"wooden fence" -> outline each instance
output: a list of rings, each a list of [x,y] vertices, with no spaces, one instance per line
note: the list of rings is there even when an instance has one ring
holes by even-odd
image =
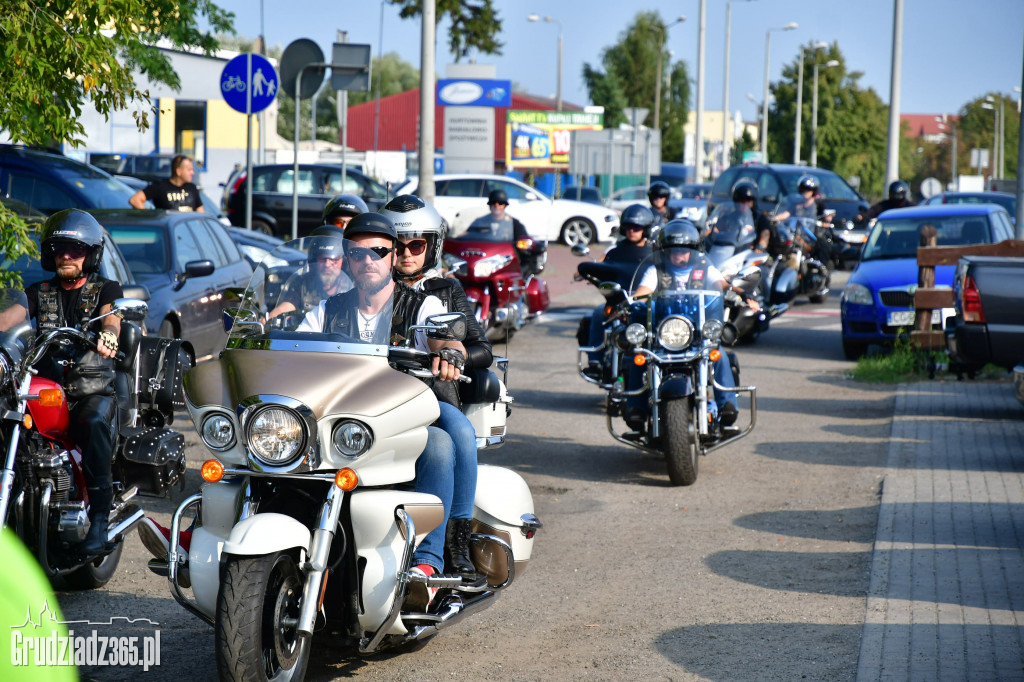
[[[1024,257],[1024,240],[1006,240],[998,243],[963,246],[937,246],[937,229],[932,225],[924,225],[921,229],[917,260],[919,268],[918,283],[914,298],[915,314],[915,328],[911,334],[911,342],[921,349],[946,349],[944,330],[932,330],[932,310],[954,307],[954,294],[952,288],[935,288],[935,266],[957,264],[961,256],[972,255],[1007,257]]]

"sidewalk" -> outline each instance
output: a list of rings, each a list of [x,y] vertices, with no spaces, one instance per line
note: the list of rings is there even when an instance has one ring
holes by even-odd
[[[879,680],[1024,680],[1024,417],[1024,408],[1014,399],[1012,384],[933,381],[904,385],[898,391],[881,500],[857,679],[863,682]]]

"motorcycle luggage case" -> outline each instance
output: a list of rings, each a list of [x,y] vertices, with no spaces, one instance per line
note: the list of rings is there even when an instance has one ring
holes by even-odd
[[[140,494],[155,496],[165,496],[172,486],[183,480],[185,469],[185,448],[184,435],[163,427],[140,428],[127,437],[122,450],[122,482],[126,487],[137,486]]]
[[[163,415],[166,423],[172,423],[174,410],[185,408],[182,389],[183,375],[192,365],[189,353],[184,347],[185,341],[181,340],[147,336],[142,338],[140,346],[139,373],[139,410],[143,411],[155,409]]]
[[[788,267],[777,269],[769,304],[776,304],[787,303],[795,298],[799,290],[799,283],[796,272]]]
[[[528,307],[531,314],[538,314],[547,311],[549,304],[549,294],[546,282],[540,278],[534,277],[530,282],[527,288],[526,294]]]
[[[527,484],[517,473],[503,467],[479,465],[474,508],[473,532],[499,537],[512,547],[516,576],[522,575],[532,552],[533,536],[528,537],[521,516],[534,513],[533,499]],[[476,568],[487,576],[489,584],[501,584],[506,579],[507,567],[504,551],[488,542],[472,544],[472,557]]]

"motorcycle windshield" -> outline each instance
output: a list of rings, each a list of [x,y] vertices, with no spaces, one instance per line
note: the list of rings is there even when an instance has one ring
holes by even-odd
[[[246,290],[230,292],[225,313],[227,332],[226,347],[268,350],[306,350],[377,355],[386,355],[392,324],[392,298],[387,296],[382,304],[372,294],[390,286],[392,281],[393,247],[383,238],[354,242],[335,236],[312,236],[284,243],[273,250],[258,264]],[[285,250],[300,251],[306,255],[306,261],[296,269],[282,274],[280,264]],[[278,278],[279,286],[268,286],[272,276]]]
[[[510,243],[514,241],[514,234],[513,223],[507,215],[501,220],[494,220],[491,215],[485,215],[475,220],[456,240],[466,241],[497,242]]]
[[[636,275],[639,279],[638,286],[649,288],[653,291],[651,302],[653,317],[656,323],[668,315],[684,315],[698,325],[709,319],[724,319],[724,300],[722,294],[720,273],[700,252],[692,249],[677,248],[655,252],[642,263]]]
[[[710,243],[716,246],[732,246],[737,249],[745,247],[753,243],[756,236],[752,211],[747,205],[730,202],[725,202],[716,208],[707,222]]]
[[[801,194],[792,194],[787,197],[785,209],[793,216],[800,218],[804,218],[817,219],[817,203],[814,201],[807,203]]]

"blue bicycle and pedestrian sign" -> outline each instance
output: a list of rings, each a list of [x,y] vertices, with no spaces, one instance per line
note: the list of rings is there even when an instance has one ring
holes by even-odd
[[[247,53],[235,57],[226,64],[221,74],[220,85],[225,100],[231,108],[242,113],[251,114],[257,113],[267,108],[276,96],[279,85],[278,76],[272,64],[261,55]]]

